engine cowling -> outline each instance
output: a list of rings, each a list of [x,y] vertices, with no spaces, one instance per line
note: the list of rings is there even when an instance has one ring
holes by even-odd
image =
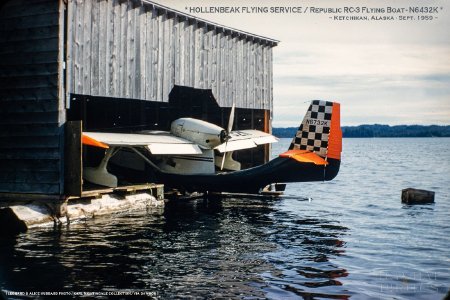
[[[225,142],[227,135],[226,131],[222,128],[214,124],[204,121],[196,119],[190,118],[179,118],[171,123],[171,133],[176,136],[180,137],[195,143],[206,148],[211,149]]]

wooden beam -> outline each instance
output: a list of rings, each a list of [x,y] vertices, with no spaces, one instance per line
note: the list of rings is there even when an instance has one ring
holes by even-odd
[[[82,121],[67,121],[65,125],[65,161],[64,165],[65,169],[64,171],[65,175],[64,194],[67,196],[81,196],[82,192],[82,147],[81,143],[82,125]]]

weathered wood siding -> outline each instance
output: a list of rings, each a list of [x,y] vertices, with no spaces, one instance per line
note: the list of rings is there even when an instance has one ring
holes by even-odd
[[[272,109],[272,49],[274,43],[261,38],[228,29],[167,10],[144,1],[102,0],[69,0],[69,80],[69,91],[75,94],[160,101],[167,102],[173,84],[211,90],[221,106],[231,106],[234,101],[239,108]]]
[[[60,31],[60,8],[58,0],[16,0],[4,2],[0,8],[0,193],[27,193],[60,194],[63,189],[62,158],[63,153],[61,145],[62,133],[61,129],[65,114],[63,104],[58,100],[61,92],[58,88],[62,79],[59,72],[61,56],[59,50],[61,43],[59,39]]]

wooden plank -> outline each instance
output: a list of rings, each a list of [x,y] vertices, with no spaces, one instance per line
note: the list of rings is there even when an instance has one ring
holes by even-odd
[[[57,99],[57,90],[53,87],[48,86],[42,87],[26,87],[18,88],[3,86],[3,82],[2,84],[0,80],[0,96],[2,100],[6,101],[10,100],[15,101],[20,101],[46,99]]]
[[[58,124],[56,123],[38,124],[3,124],[1,128],[3,129],[0,132],[0,137],[4,137],[27,136],[54,136],[59,134]]]
[[[0,43],[23,42],[37,41],[42,39],[57,38],[58,36],[58,26],[49,26],[47,27],[30,28],[22,29],[14,29],[10,30],[7,34],[0,35]]]
[[[1,193],[0,194],[0,201],[8,202],[11,201],[17,202],[20,201],[35,201],[35,200],[39,201],[43,200],[47,202],[48,201],[60,201],[61,199],[60,195],[39,194],[35,193],[35,194],[30,193],[24,194],[26,193],[19,193],[3,192]]]
[[[55,136],[16,136],[0,137],[0,143],[2,149],[11,149],[34,148],[58,148],[60,143],[58,134]]]
[[[194,72],[194,87],[197,88],[202,88],[203,83],[201,78],[202,68],[201,56],[202,48],[202,36],[201,38],[202,32],[201,34],[202,29],[197,26],[196,27],[194,33],[194,41],[193,41],[195,46],[194,55],[194,62],[193,66]]]
[[[242,102],[243,104],[245,88],[244,73],[244,41],[243,39],[239,39],[239,43],[238,68],[237,72],[238,80],[238,88],[239,92],[237,97],[236,99],[236,103],[240,103],[240,107],[243,107]]]
[[[164,77],[163,72],[165,71],[164,68],[165,61],[164,60],[164,49],[165,51],[164,42],[165,38],[164,36],[165,30],[164,32],[164,27],[166,26],[165,22],[167,18],[166,14],[161,14],[163,15],[158,16],[158,34],[159,36],[158,41],[159,39],[158,46],[158,56],[157,63],[158,69],[157,73],[158,75],[156,79],[157,89],[156,100],[159,101],[163,101],[163,86],[164,82],[163,81]]]
[[[104,29],[99,30],[100,17],[100,13],[99,0],[88,1],[91,2],[91,9],[90,13],[91,19],[91,45],[90,54],[91,58],[89,62],[85,62],[90,64],[91,70],[89,76],[90,87],[91,87],[89,95],[96,96],[100,96],[99,89],[99,79],[100,73],[99,69],[100,55],[100,32],[103,32]]]
[[[160,24],[156,9],[153,6],[152,13],[152,65],[151,72],[152,76],[151,81],[151,99],[154,101],[159,101],[158,96],[158,78],[162,74],[158,72],[160,45],[161,45],[159,31],[160,33]]]
[[[58,112],[58,103],[53,99],[40,99],[38,100],[28,100],[24,101],[10,100],[0,100],[0,104],[2,107],[2,111],[0,114],[20,113],[41,112]]]
[[[268,84],[269,96],[269,103],[270,107],[269,108],[272,113],[273,111],[273,76],[272,49],[270,49],[268,53],[269,57],[268,71],[269,75],[268,76],[269,80]]]
[[[91,34],[92,26],[91,16],[91,12],[92,6],[91,8],[92,1],[83,1],[83,42],[82,46],[83,52],[83,59],[81,62],[83,71],[82,76],[82,94],[89,95],[91,94],[91,76],[92,54],[91,48],[92,44],[92,38]]]
[[[250,94],[250,101],[248,102],[246,107],[251,108],[255,107],[255,75],[256,61],[255,52],[256,44],[252,42],[251,45],[250,65],[250,88],[249,86]]]
[[[9,9],[14,8],[19,8],[23,6],[23,2],[21,1],[9,1],[9,2],[4,4],[4,8],[5,7]],[[52,2],[53,4],[55,3],[50,0],[29,0],[26,2],[35,5],[41,3],[48,2]],[[1,11],[0,11],[0,16],[5,12]]]
[[[59,110],[58,118],[59,126],[61,126],[65,123],[66,117],[66,110],[65,112],[66,104],[65,79],[65,72],[66,48],[65,33],[66,35],[65,21],[65,14],[66,4],[61,0],[59,0],[59,30],[58,53],[58,87],[58,112]],[[60,183],[62,189],[62,179]]]
[[[127,39],[127,3],[120,3],[120,16],[119,20],[120,24],[120,33],[118,42],[119,46],[120,44],[118,57],[119,63],[119,67],[117,71],[119,73],[118,87],[118,92],[116,96],[126,98],[126,67],[127,47],[126,43]]]
[[[12,28],[17,29],[25,29],[43,27],[54,26],[58,26],[59,13],[57,11],[55,12],[40,15],[36,15],[31,17],[27,16],[22,17],[18,17],[7,19],[0,19],[0,32],[9,32]]]
[[[113,35],[109,46],[111,50],[110,74],[109,91],[110,96],[120,97],[120,63],[121,59],[120,56],[121,46],[121,35],[122,31],[121,26],[121,6],[118,0],[108,1],[111,2],[113,13],[111,21],[114,24],[110,24],[113,26]]]
[[[271,105],[271,96],[270,89],[271,75],[270,70],[272,62],[271,63],[269,55],[272,50],[269,46],[265,46],[265,65],[264,69],[265,75],[265,84],[264,82],[265,90],[265,103],[268,103],[268,109],[272,110]]]
[[[234,77],[236,71],[235,60],[236,55],[235,50],[235,43],[234,39],[231,34],[228,37],[228,64],[227,85],[227,102],[228,106],[232,106],[234,99],[235,90]]]
[[[249,73],[249,59],[250,53],[249,49],[250,43],[248,40],[244,40],[243,48],[244,56],[243,62],[244,76],[244,83],[245,81],[244,88],[244,95],[242,103],[242,107],[248,107],[247,104],[249,101],[250,96],[250,92],[249,87],[250,89],[249,82],[250,78]]]
[[[98,60],[98,69],[99,75],[98,82],[99,80],[98,91],[99,96],[107,96],[107,73],[109,57],[108,44],[109,43],[110,31],[108,20],[110,16],[110,13],[107,9],[108,1],[99,1],[98,5],[99,15],[99,31],[98,35],[99,37]]]
[[[0,67],[0,78],[13,77],[39,76],[43,76],[52,75],[58,74],[58,67],[56,62],[47,63],[29,64],[21,64],[17,60],[15,65],[9,65]]]
[[[153,69],[153,55],[154,57],[153,48],[153,32],[154,32],[153,28],[154,23],[153,22],[153,14],[152,10],[146,11],[146,42],[147,40],[146,47],[146,52],[145,50],[146,59],[145,63],[146,67],[145,98],[149,100],[153,100],[153,78],[154,74]]]
[[[53,159],[57,160],[60,159],[60,151],[59,147],[55,148],[34,148],[31,152],[29,148],[24,149],[16,148],[7,149],[2,148],[0,152],[0,159],[18,160],[18,159],[22,160],[27,159]],[[8,174],[4,173],[0,172],[0,174]]]
[[[147,23],[146,10],[144,6],[139,7],[139,28],[138,32],[139,36],[139,48],[138,52],[139,60],[138,64],[139,66],[139,85],[138,89],[139,91],[138,95],[138,99],[147,99],[146,94],[146,79],[147,73],[146,64],[146,60],[148,60],[147,51]]]
[[[40,112],[36,113],[32,112],[26,112],[24,113],[15,113],[3,114],[0,119],[0,123],[2,126],[6,124],[38,124],[53,123],[58,122],[59,116],[59,112]]]
[[[72,53],[73,53],[72,60],[72,80],[70,93],[74,93],[81,94],[83,93],[82,81],[83,67],[83,30],[84,16],[82,4],[84,3],[79,0],[75,1],[69,1],[72,3],[73,7],[72,11],[74,24],[73,25],[73,30]]]
[[[255,58],[256,56],[255,71],[255,100],[253,109],[254,108],[263,108],[264,103],[262,98],[261,95],[261,91],[262,85],[261,87],[262,75],[261,67],[262,63],[262,60],[261,45],[257,44],[255,44],[256,48],[256,52]]]
[[[40,52],[34,53],[31,55],[28,53],[13,53],[5,54],[1,55],[0,60],[0,65],[3,69],[3,66],[31,66],[35,64],[42,64],[57,63],[57,53],[56,48],[54,51]]]
[[[135,75],[136,65],[135,67],[136,59],[135,61],[136,49],[136,43],[135,45],[136,38],[135,33],[136,35],[136,20],[135,16],[136,10],[132,8],[132,3],[128,2],[127,15],[126,19],[127,21],[127,36],[126,43],[127,49],[125,59],[126,59],[125,80],[125,98],[133,98],[134,93]]]
[[[5,183],[27,183],[31,182],[36,183],[52,183],[54,184],[59,183],[60,172],[56,171],[45,171],[33,172],[18,170],[7,172],[0,172],[0,182]],[[36,159],[40,159],[36,155]],[[4,158],[0,156],[2,160]],[[59,150],[58,153],[59,155]]]
[[[102,20],[104,28],[103,27],[100,29],[105,31],[104,36],[104,43],[102,47],[104,48],[104,53],[102,58],[101,67],[101,71],[103,78],[103,82],[100,88],[100,93],[103,95],[110,95],[110,85],[112,74],[111,75],[112,58],[112,51],[114,32],[114,26],[113,22],[114,18],[114,14],[113,1],[102,1],[101,6],[101,14],[105,15]]]
[[[261,65],[262,73],[262,100],[265,104],[267,101],[267,57],[267,46],[263,46],[262,49],[262,67]]]
[[[64,194],[67,196],[81,196],[82,192],[82,145],[81,141],[82,129],[82,125],[81,121],[68,121],[65,125],[65,144],[64,153],[65,157],[64,170]]]
[[[60,164],[60,159],[49,159],[27,160],[18,160],[0,159],[0,165],[2,169],[2,172],[8,172],[18,170],[30,171],[34,172],[45,171],[52,171],[59,170]]]
[[[194,22],[191,27],[190,36],[190,54],[189,52],[190,58],[189,75],[190,79],[189,80],[189,84],[192,88],[196,86],[196,66],[195,62],[196,56],[196,39],[195,39],[197,28],[197,22]]]
[[[180,75],[181,77],[180,70],[180,31],[182,31],[183,22],[177,17],[176,17],[174,21],[174,69],[173,67],[174,73],[174,84],[176,85],[180,85]]]
[[[132,99],[141,99],[141,60],[143,59],[141,51],[141,24],[140,17],[142,5],[134,8],[135,16],[134,14],[135,28],[134,32],[135,37],[134,58],[135,56],[134,66],[134,70],[133,74],[134,78],[133,83],[133,90]]]
[[[4,13],[0,14],[2,19],[8,19],[20,17],[33,17],[37,15],[44,15],[50,13],[54,13],[58,11],[58,9],[54,2],[55,1],[44,1],[40,3],[32,3],[32,5],[23,5],[23,4],[15,6],[10,6],[6,8]]]
[[[40,39],[37,41],[31,41],[11,42],[7,42],[0,44],[0,55],[10,54],[15,53],[27,53],[46,52],[53,51],[57,48],[58,42],[58,38],[52,38]]]
[[[217,35],[214,30],[211,37],[211,64],[212,64],[210,68],[210,86],[217,100],[217,72],[218,62],[217,57],[218,59],[217,42]]]
[[[56,74],[52,75],[51,74],[44,76],[24,76],[6,77],[2,78],[2,85],[0,85],[0,90],[9,90],[12,88],[16,89],[29,88],[39,88],[54,87],[54,88],[58,86],[58,78]]]
[[[225,106],[225,101],[224,103],[225,97],[225,72],[226,68],[225,63],[226,63],[225,58],[225,41],[226,37],[222,31],[219,35],[220,40],[219,49],[220,57],[218,69],[219,69],[219,88],[218,101],[220,106]]]
[[[170,28],[169,33],[170,37],[169,42],[170,52],[169,57],[169,80],[166,89],[167,89],[164,101],[167,102],[169,101],[169,94],[174,86],[175,82],[175,69],[176,49],[176,45],[177,35],[178,37],[176,22],[176,18],[171,18],[169,19],[170,23]]]
[[[231,49],[231,56],[232,64],[231,62],[232,68],[230,81],[232,94],[231,95],[231,103],[236,103],[237,101],[238,87],[239,83],[238,78],[238,55],[239,57],[238,48],[238,41],[237,37],[233,37],[235,38],[232,38]]]
[[[30,182],[22,183],[8,183],[0,182],[0,192],[5,193],[12,191],[19,191],[22,193],[31,193],[54,194],[59,194],[60,190],[59,184],[41,183],[28,183]]]
[[[191,33],[193,29],[193,24],[189,24],[189,21],[186,20],[185,26],[184,37],[184,46],[183,50],[184,56],[184,85],[187,86],[191,86],[191,75],[190,77],[191,69],[191,46],[192,42],[191,37]]]
[[[67,29],[65,27],[67,36],[66,37],[65,45],[66,57],[64,58],[65,62],[65,70],[63,71],[65,76],[65,108],[70,109],[71,100],[70,95],[72,87],[73,67],[72,63],[73,53],[73,42],[74,28],[73,1],[69,1],[66,6],[67,6],[67,10],[66,14],[67,18],[66,23]]]
[[[161,101],[168,102],[168,96],[173,85],[173,18],[167,18],[167,17],[163,19],[164,25],[163,52],[162,77],[162,88]]]
[[[208,38],[206,28],[206,26],[202,26],[199,30],[200,30],[200,79],[200,86],[205,89],[208,88],[207,81],[208,59],[207,52],[208,54],[207,48]]]

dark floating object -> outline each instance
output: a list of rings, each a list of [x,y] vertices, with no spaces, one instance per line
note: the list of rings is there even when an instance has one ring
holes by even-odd
[[[434,203],[434,200],[435,192],[424,190],[411,188],[407,188],[402,190],[402,203],[411,204],[419,204]]]

